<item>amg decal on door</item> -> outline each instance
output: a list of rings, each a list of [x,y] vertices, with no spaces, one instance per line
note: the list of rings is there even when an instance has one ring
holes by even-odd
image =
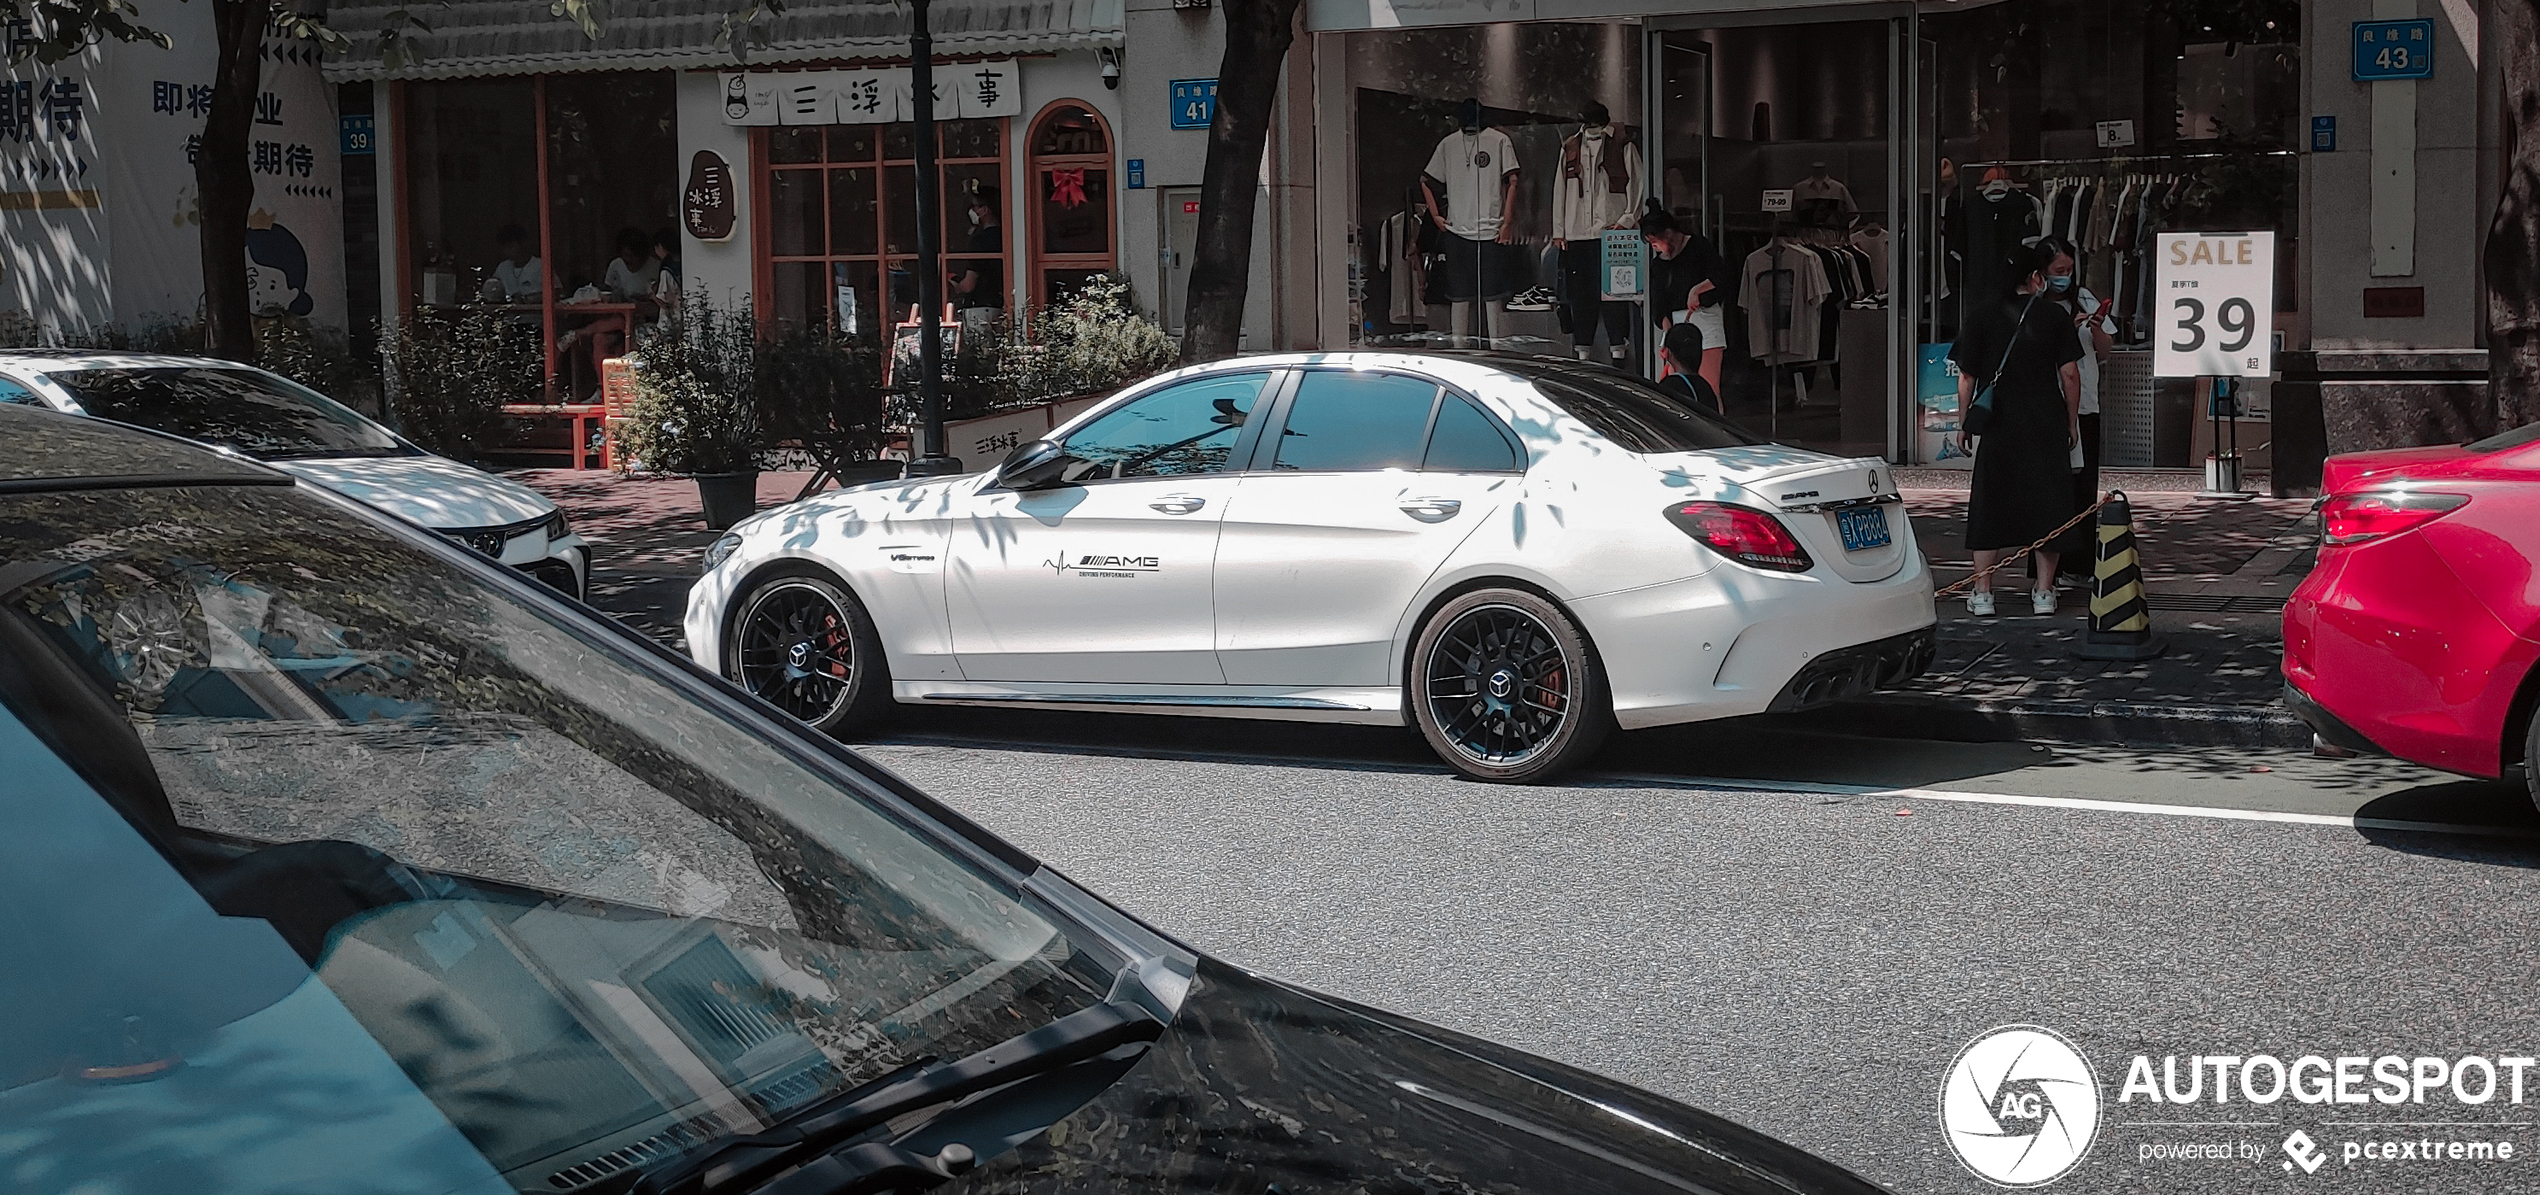
[[[1128,555],[1093,553],[1063,553],[1060,557],[1043,562],[1059,576],[1072,572],[1080,576],[1125,577],[1160,571],[1160,558],[1152,555]]]

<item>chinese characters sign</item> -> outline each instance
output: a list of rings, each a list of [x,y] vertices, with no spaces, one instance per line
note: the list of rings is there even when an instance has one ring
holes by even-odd
[[[725,120],[730,125],[813,125],[888,123],[916,118],[911,72],[906,68],[855,70],[728,73],[722,76]],[[940,64],[934,66],[934,116],[938,119],[979,119],[1022,115],[1022,101],[1016,64],[1011,60]]]
[[[2434,21],[2420,18],[2355,22],[2352,27],[2352,79],[2359,82],[2431,78],[2433,63]]]

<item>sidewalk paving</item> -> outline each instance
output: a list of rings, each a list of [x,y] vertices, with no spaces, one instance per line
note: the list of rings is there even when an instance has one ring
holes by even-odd
[[[1892,735],[1983,740],[2016,738],[2160,745],[2304,747],[2311,733],[2281,706],[2281,615],[2283,603],[2311,565],[2317,526],[2307,499],[2210,499],[2193,492],[2199,479],[2178,474],[2110,474],[2101,485],[2128,493],[2155,631],[2169,643],[2163,656],[2143,662],[2085,661],[2068,653],[2087,626],[2089,560],[2069,561],[2061,610],[2049,618],[2027,614],[2026,576],[2015,567],[1995,584],[2001,613],[1983,620],[1968,615],[1962,598],[1944,598],[1939,607],[1939,651],[1931,672],[1906,687],[1845,708],[1845,721],[1873,720]],[[1967,497],[1964,472],[1899,469],[1899,478],[1918,539],[1943,586],[1973,571],[1964,540]]]
[[[1987,620],[1968,616],[1962,598],[1940,604],[1939,651],[1931,672],[1902,689],[1793,718],[1897,737],[2256,747],[2307,747],[2310,733],[2280,705],[2280,619],[2283,602],[2309,566],[2316,527],[2306,500],[2208,499],[2183,488],[2178,474],[2110,475],[2104,484],[2128,492],[2156,628],[2170,643],[2164,656],[2138,663],[2079,660],[2068,653],[2086,625],[2087,589],[2066,588],[2061,612],[2051,618],[2028,615],[2024,578],[2010,575],[1997,585],[2004,612]],[[704,529],[693,482],[555,469],[522,469],[507,473],[555,499],[594,548],[591,604],[668,644],[679,645],[686,592],[715,533]],[[1944,586],[1972,569],[1963,541],[1966,507],[1963,472],[1898,470],[1916,536]],[[762,510],[792,500],[808,473],[763,473],[758,492]],[[2087,562],[2076,562],[2074,579],[2086,586]]]

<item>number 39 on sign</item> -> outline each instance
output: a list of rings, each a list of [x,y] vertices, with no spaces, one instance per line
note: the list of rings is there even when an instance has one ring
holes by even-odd
[[[2262,377],[2273,373],[2273,295],[2275,275],[2274,233],[2262,231],[2237,233],[2167,232],[2158,234],[2154,373],[2163,377],[2233,376]]]

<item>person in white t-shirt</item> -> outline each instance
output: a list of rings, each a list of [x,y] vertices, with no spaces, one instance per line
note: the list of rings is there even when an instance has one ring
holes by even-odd
[[[534,253],[528,232],[520,224],[509,224],[497,233],[497,244],[504,257],[493,267],[482,296],[486,301],[506,303],[534,303],[541,298],[543,287],[543,263]]]
[[[1514,238],[1508,220],[1520,173],[1514,143],[1503,131],[1483,126],[1480,100],[1468,97],[1457,105],[1458,130],[1439,142],[1421,175],[1422,195],[1432,219],[1446,236],[1446,292],[1450,303],[1453,333],[1459,343],[1470,343],[1475,331],[1475,304],[1484,303],[1484,339],[1495,339],[1504,319],[1506,297],[1515,290],[1515,266],[1505,246]]]

